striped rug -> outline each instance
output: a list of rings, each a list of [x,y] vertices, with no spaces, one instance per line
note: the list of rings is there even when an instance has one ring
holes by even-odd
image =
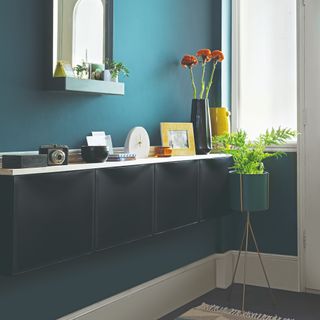
[[[269,315],[256,313],[247,311],[243,313],[240,310],[223,307],[215,305],[210,305],[203,303],[203,304],[190,310],[186,313],[176,319],[177,320],[295,320],[291,318],[285,318],[277,316],[273,316]]]

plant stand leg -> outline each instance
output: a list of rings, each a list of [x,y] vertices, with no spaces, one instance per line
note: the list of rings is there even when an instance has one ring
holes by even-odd
[[[233,286],[235,280],[236,274],[238,267],[241,254],[241,253],[243,249],[244,242],[246,235],[246,225],[243,232],[243,233],[240,247],[238,252],[236,264],[233,273],[231,284],[231,288],[228,297],[229,304],[231,300],[231,298]]]
[[[261,266],[267,283],[272,300],[273,305],[275,306],[275,301],[274,297],[270,284],[265,267],[263,263],[262,257],[259,249],[258,246],[253,230],[250,220],[249,219],[249,224],[250,232],[252,236],[252,238],[254,242],[256,250],[257,251]]]
[[[245,299],[246,281],[246,274],[247,256],[248,247],[249,233],[250,217],[250,213],[248,212],[247,211],[246,228],[246,240],[244,256],[244,270],[243,281],[242,300],[242,312],[244,312],[245,304]]]

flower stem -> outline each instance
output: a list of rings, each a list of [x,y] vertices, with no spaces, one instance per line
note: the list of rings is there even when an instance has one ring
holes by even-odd
[[[201,86],[201,90],[199,98],[202,99],[203,97],[203,96],[205,89],[205,70],[206,64],[204,61],[202,64],[202,71]]]
[[[206,99],[208,99],[209,94],[213,81],[213,79],[216,67],[218,61],[216,61],[213,63],[213,67],[209,82],[206,88]]]
[[[197,97],[197,89],[196,89],[194,77],[192,67],[190,67],[189,70],[190,70],[190,74],[192,83],[193,91],[193,96],[195,100]]]

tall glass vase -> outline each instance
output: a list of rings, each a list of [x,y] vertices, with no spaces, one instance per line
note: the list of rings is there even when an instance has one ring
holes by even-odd
[[[212,150],[212,135],[210,115],[209,107],[209,103],[208,99],[192,99],[192,105],[191,122],[193,123],[194,133],[195,140],[196,154],[200,155],[207,154]]]

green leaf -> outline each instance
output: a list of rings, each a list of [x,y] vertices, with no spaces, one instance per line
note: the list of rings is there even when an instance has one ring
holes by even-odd
[[[240,174],[262,174],[264,171],[264,166],[263,161],[268,158],[279,158],[287,154],[280,152],[269,153],[265,152],[266,147],[274,145],[280,145],[285,143],[290,139],[298,135],[296,131],[286,128],[279,127],[278,129],[271,128],[271,130],[267,130],[256,139],[251,142],[248,138],[247,133],[243,130],[233,133],[213,137],[212,141],[217,150],[224,153],[232,155],[234,162],[234,166],[231,168]]]

